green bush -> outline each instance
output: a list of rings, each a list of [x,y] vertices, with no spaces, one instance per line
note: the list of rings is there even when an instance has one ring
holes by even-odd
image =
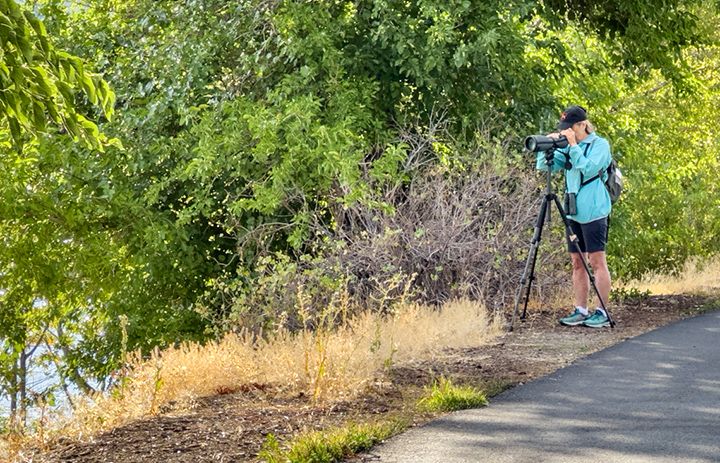
[[[429,387],[425,387],[425,395],[418,403],[421,409],[433,412],[445,412],[471,408],[479,408],[487,405],[487,398],[483,392],[469,386],[456,386],[448,378],[441,377]]]
[[[282,462],[299,463],[331,463],[340,461],[359,452],[367,450],[376,444],[400,432],[408,426],[404,420],[394,420],[389,422],[360,424],[352,424],[339,428],[302,434],[292,439],[289,444],[289,450],[283,450],[274,435],[268,435],[259,456],[261,460],[267,463],[278,463]]]

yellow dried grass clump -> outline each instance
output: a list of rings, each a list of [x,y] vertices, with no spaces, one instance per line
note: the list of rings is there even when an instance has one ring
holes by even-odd
[[[707,293],[720,290],[720,256],[708,261],[704,261],[694,260],[688,261],[683,270],[677,275],[652,274],[645,277],[638,281],[629,282],[626,286],[643,291],[648,291],[653,294]]]
[[[365,386],[376,379],[391,364],[412,360],[449,347],[474,346],[487,342],[501,333],[500,320],[492,321],[484,307],[474,302],[463,300],[449,303],[439,310],[417,305],[405,305],[392,315],[363,314],[338,327],[306,331],[294,334],[283,330],[267,340],[248,334],[230,334],[219,342],[206,344],[188,343],[178,347],[153,352],[148,359],[135,355],[128,359],[127,374],[110,394],[86,400],[53,434],[82,439],[142,417],[155,414],[169,404],[188,403],[197,397],[237,391],[249,385],[270,384],[291,393],[304,392],[318,402],[351,397],[363,391]]]

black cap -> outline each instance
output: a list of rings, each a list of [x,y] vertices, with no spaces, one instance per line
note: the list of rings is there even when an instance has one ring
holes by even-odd
[[[574,124],[582,121],[587,120],[587,112],[583,107],[575,105],[567,108],[561,115],[560,120],[557,125],[557,130],[562,130],[566,129],[570,127]]]

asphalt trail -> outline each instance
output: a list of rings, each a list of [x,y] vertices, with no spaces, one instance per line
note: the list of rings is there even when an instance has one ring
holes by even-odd
[[[457,412],[405,433],[374,449],[368,457],[373,460],[389,463],[520,462],[634,462],[720,462],[720,312],[712,312],[658,329],[594,354],[539,380],[514,388],[494,398],[487,408]]]

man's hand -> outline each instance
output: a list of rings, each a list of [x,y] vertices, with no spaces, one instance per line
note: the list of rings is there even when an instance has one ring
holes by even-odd
[[[560,134],[566,137],[568,141],[569,146],[573,146],[577,145],[577,143],[575,133],[572,129],[573,128],[570,128],[560,131]]]

